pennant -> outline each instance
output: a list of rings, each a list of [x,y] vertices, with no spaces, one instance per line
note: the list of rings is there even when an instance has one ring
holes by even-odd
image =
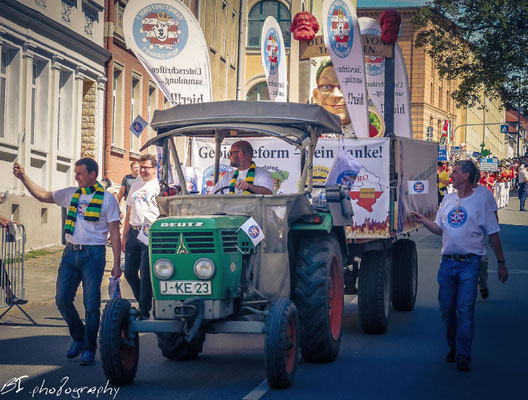
[[[139,114],[135,119],[130,127],[130,132],[139,138],[144,130],[148,124]]]
[[[141,227],[141,228],[137,236],[137,239],[144,244],[148,246],[149,244],[149,231],[151,224],[150,222],[146,221],[145,221]]]
[[[331,57],[340,84],[355,133],[358,138],[369,137],[368,103],[367,86],[365,72],[365,63],[361,36],[355,8],[349,0],[324,0],[322,12],[322,22],[325,45]]]
[[[270,97],[271,101],[283,102],[287,102],[287,73],[284,40],[279,25],[274,17],[268,16],[264,22],[261,35],[261,62],[264,69]]]
[[[144,67],[172,105],[208,102],[212,102],[212,92],[210,64],[208,50],[203,33],[198,22],[192,13],[182,2],[175,0],[129,0],[123,14],[123,27],[126,44]]]
[[[251,217],[238,229],[245,232],[251,240],[254,246],[257,246],[265,237],[262,230],[255,220]]]
[[[429,192],[429,183],[426,179],[425,181],[408,181],[408,191],[409,195],[413,195],[428,194]]]

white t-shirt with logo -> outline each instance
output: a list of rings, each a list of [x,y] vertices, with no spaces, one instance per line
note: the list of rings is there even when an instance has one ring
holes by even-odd
[[[442,239],[442,249],[441,253],[444,255],[454,254],[459,255],[476,254],[481,256],[486,254],[484,243],[484,235],[490,235],[500,231],[495,215],[488,202],[484,200],[482,194],[474,191],[470,196],[463,198],[459,198],[457,192],[446,195],[443,200],[437,213],[435,223],[443,230]]]
[[[133,226],[141,226],[145,223],[150,225],[157,219],[160,213],[156,199],[160,192],[160,187],[158,179],[145,182],[143,180],[134,182],[130,189],[130,192],[126,204],[130,209],[130,218],[129,223]]]
[[[254,185],[264,187],[268,189],[273,192],[274,188],[273,179],[271,173],[264,168],[256,167],[255,174]],[[224,174],[219,180],[210,193],[213,194],[219,189],[230,185],[231,180],[236,170],[234,170]],[[246,177],[249,170],[249,168],[245,170],[240,170],[237,180],[245,180]],[[236,189],[234,194],[242,194],[243,190]],[[217,193],[219,194],[225,194],[229,192],[227,188],[222,192]]]
[[[84,220],[84,215],[89,204],[95,194],[86,195],[81,193],[79,200],[76,220],[73,235],[67,234],[65,236],[66,241],[73,244],[88,245],[106,245],[108,236],[108,223],[116,221],[119,221],[119,210],[117,201],[113,195],[105,191],[104,194],[100,217],[97,222]],[[55,203],[60,206],[68,209],[70,205],[72,197],[78,188],[72,187],[54,191],[52,195]]]

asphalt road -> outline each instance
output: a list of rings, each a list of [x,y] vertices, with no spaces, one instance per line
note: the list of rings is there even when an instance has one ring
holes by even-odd
[[[418,244],[419,268],[419,283],[417,304],[413,312],[393,312],[389,328],[385,335],[365,335],[360,330],[354,297],[348,295],[340,354],[336,362],[324,364],[299,363],[293,386],[286,390],[271,390],[264,384],[264,335],[208,335],[203,351],[197,360],[189,362],[168,361],[162,357],[153,334],[142,334],[140,340],[140,361],[135,383],[117,390],[107,385],[99,359],[94,366],[80,367],[77,360],[67,360],[64,355],[70,343],[66,327],[55,307],[51,305],[30,311],[40,325],[33,326],[20,316],[5,316],[0,324],[0,399],[106,398],[125,399],[299,399],[453,399],[528,399],[528,347],[525,342],[528,335],[528,250],[525,242],[528,237],[528,213],[521,213],[512,209],[500,210],[501,236],[510,273],[510,280],[504,284],[499,283],[496,276],[497,267],[494,256],[490,256],[490,297],[486,300],[478,299],[476,307],[476,324],[470,373],[457,372],[454,364],[445,363],[444,358],[448,349],[444,337],[444,328],[438,311],[436,273],[440,258],[440,237],[429,234],[424,228],[411,236]]]

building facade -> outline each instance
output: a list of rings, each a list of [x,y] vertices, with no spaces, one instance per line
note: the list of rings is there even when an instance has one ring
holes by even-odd
[[[105,65],[110,55],[103,45],[103,0],[1,0],[0,5],[0,41],[1,57],[0,80],[0,173],[3,177],[0,183],[0,191],[10,190],[8,201],[0,206],[0,214],[19,221],[25,225],[28,239],[27,247],[34,248],[60,243],[61,231],[62,210],[54,205],[41,204],[30,196],[23,186],[12,174],[12,166],[15,161],[21,164],[30,178],[45,189],[51,191],[75,184],[74,175],[74,163],[79,157],[89,156],[101,163],[103,156]]]

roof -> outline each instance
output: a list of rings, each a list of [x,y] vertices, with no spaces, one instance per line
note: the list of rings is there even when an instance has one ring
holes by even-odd
[[[339,117],[327,111],[318,105],[283,102],[222,101],[218,102],[178,105],[166,110],[156,110],[150,125],[153,129],[157,130],[158,136],[152,139],[144,145],[143,149],[165,137],[180,136],[215,137],[215,131],[222,130],[229,136],[236,137],[275,136],[297,146],[302,147],[310,137],[310,131],[315,129],[316,136],[325,133],[341,133],[341,122]]]

